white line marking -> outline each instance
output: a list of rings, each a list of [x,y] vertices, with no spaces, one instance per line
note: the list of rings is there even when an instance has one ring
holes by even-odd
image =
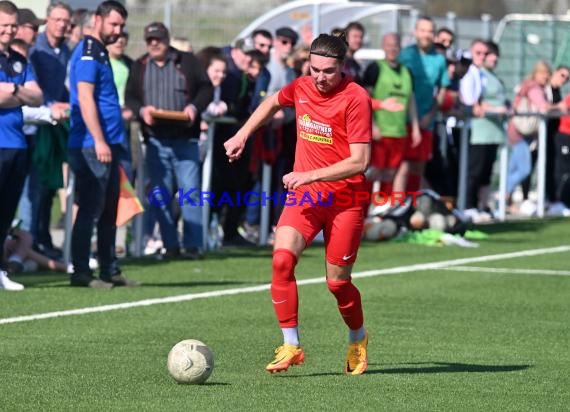
[[[545,269],[530,269],[500,268],[478,267],[460,266],[454,267],[444,268],[442,269],[452,271],[475,272],[500,273],[513,274],[530,274],[550,276],[570,276],[570,271],[547,270]]]
[[[159,298],[147,299],[138,301],[68,310],[13,317],[0,319],[0,324],[6,324],[61,317],[105,312],[159,304],[181,302],[193,300],[265,291],[270,289],[270,284],[256,286],[212,291]],[[566,252],[570,250],[570,245],[555,247],[491,255],[412,265],[392,268],[357,272],[352,275],[353,278],[360,278],[431,270],[480,262],[487,262],[499,260]],[[324,277],[298,280],[298,286],[322,283],[326,282]]]

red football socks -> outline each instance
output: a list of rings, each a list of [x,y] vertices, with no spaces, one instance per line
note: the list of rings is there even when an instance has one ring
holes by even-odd
[[[298,326],[298,295],[296,281],[294,271],[297,261],[296,257],[289,249],[276,249],[273,254],[273,269],[271,289],[272,302],[279,324],[281,328],[292,328]]]
[[[337,305],[345,323],[352,330],[357,330],[363,326],[363,314],[360,294],[357,288],[352,284],[351,279],[336,281],[334,281],[327,279],[328,288],[337,300]]]

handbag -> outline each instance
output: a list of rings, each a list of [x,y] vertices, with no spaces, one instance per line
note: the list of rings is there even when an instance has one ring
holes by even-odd
[[[514,126],[518,133],[524,136],[532,135],[538,133],[541,118],[538,116],[514,116],[512,119]],[[538,108],[533,105],[528,97],[524,96],[520,96],[515,106],[515,113],[519,112],[522,113],[530,113],[534,112],[539,113]]]

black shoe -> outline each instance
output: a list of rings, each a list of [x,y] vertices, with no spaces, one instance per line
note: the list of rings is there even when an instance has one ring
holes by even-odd
[[[190,248],[185,250],[183,250],[185,251],[179,254],[179,258],[185,260],[200,260],[204,259],[204,254],[197,248]]]
[[[161,253],[159,253],[156,257],[157,260],[172,260],[179,259],[181,255],[180,250],[179,248],[174,248],[170,249],[165,249],[165,251]]]
[[[63,251],[60,249],[56,248],[52,246],[41,244],[35,244],[33,247],[34,250],[43,255],[51,259],[56,260],[61,260],[63,257]]]
[[[79,274],[73,273],[70,280],[70,285],[74,287],[85,287],[97,289],[109,289],[113,288],[114,284],[96,278],[91,275],[85,274]]]
[[[224,240],[223,243],[223,247],[233,247],[250,248],[258,246],[246,240],[242,237],[238,235],[229,239]]]
[[[11,275],[21,273],[24,271],[24,267],[22,263],[17,261],[8,261],[6,264],[6,270],[10,276]]]
[[[109,283],[116,287],[137,287],[141,285],[141,282],[136,281],[134,280],[128,279],[123,275],[120,273],[117,274],[112,276],[108,278],[106,277],[102,277],[101,280],[105,282]]]

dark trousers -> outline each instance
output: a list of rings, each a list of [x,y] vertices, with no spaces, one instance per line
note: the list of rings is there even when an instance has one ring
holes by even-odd
[[[466,204],[466,209],[477,208],[478,202],[478,193],[481,187],[488,186],[491,182],[491,177],[493,165],[496,159],[497,152],[498,148],[498,144],[470,144],[469,149],[468,174]]]
[[[95,148],[69,149],[69,166],[75,175],[75,191],[78,210],[72,233],[71,255],[75,273],[84,275],[92,273],[89,267],[89,260],[91,248],[91,238],[94,228],[97,227],[97,248],[101,278],[108,278],[120,272],[115,252],[116,223],[117,209],[120,188],[118,168],[119,158],[119,145],[111,145],[112,163],[102,163],[96,158]]]
[[[558,133],[555,137],[555,173],[556,200],[564,202],[567,207],[570,207],[570,135],[562,133]]]
[[[212,181],[214,196],[214,202],[216,204],[211,211],[223,215],[223,220],[224,240],[229,241],[233,240],[239,236],[237,229],[245,210],[245,206],[242,197],[252,186],[252,181],[249,166],[251,150],[251,138],[247,143],[241,158],[235,162],[229,163],[223,143],[237,131],[238,127],[234,125],[217,125],[215,134],[213,150],[214,162],[212,176]],[[228,202],[220,202],[222,196],[230,197],[232,205]]]
[[[0,148],[0,246],[3,246],[8,232],[12,224],[23,188],[25,179],[28,171],[29,158],[27,149],[20,149]],[[0,255],[0,263],[2,258]]]

